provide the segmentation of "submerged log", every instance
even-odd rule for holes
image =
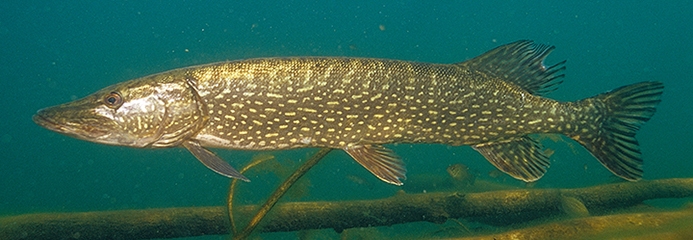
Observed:
[[[641,239],[645,240],[654,239],[664,240],[673,239],[693,239],[693,206],[677,211],[619,214],[584,218],[572,219],[548,223],[530,227],[508,231],[503,233],[462,238],[455,238],[459,240],[482,240],[489,239],[502,240],[521,239],[542,240],[565,239],[628,239],[632,240]]]
[[[575,189],[529,189],[473,193],[449,192],[418,194],[399,194],[389,198],[372,200],[321,202],[295,202],[278,204],[258,228],[262,232],[294,231],[312,229],[332,228],[339,231],[349,228],[376,226],[386,226],[403,223],[423,221],[442,223],[449,218],[467,218],[495,224],[507,224],[560,214],[561,199],[566,196],[579,199],[592,213],[636,205],[648,199],[693,197],[693,178],[685,179],[669,179],[611,184]],[[72,213],[47,213],[29,214],[0,218],[0,239],[93,239],[97,238],[120,239],[139,239],[166,238],[226,234],[230,232],[227,211],[225,207],[192,207],[188,208],[175,208]],[[237,215],[251,216],[259,206],[238,206],[235,211]]]

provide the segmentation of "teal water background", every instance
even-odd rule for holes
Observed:
[[[638,133],[645,163],[645,179],[693,177],[693,115],[691,93],[693,86],[693,1],[687,1],[416,1],[105,1],[8,1],[0,5],[0,171],[0,216],[37,212],[136,209],[164,207],[224,205],[229,180],[208,170],[183,149],[139,149],[101,145],[78,140],[51,132],[34,124],[30,118],[38,109],[70,101],[114,83],[175,68],[218,61],[275,56],[359,56],[442,63],[461,62],[500,45],[522,39],[529,39],[558,47],[547,59],[548,64],[567,59],[564,83],[548,97],[565,101],[578,100],[624,85],[642,81],[663,81],[666,88],[657,113]],[[310,183],[302,200],[335,200],[389,197],[400,188],[379,181],[341,152],[333,152],[308,174]],[[614,177],[578,144],[567,140],[546,145],[556,150],[548,172],[535,187],[580,187],[615,181]],[[464,163],[484,177],[494,168],[471,148],[421,144],[417,145],[400,144],[392,147],[406,161],[410,180],[421,174],[447,174],[444,168],[455,163]],[[253,182],[243,186],[246,202],[256,202],[267,195],[277,178],[270,174],[248,175]],[[216,149],[217,154],[239,168],[244,165],[257,153]],[[303,158],[314,149],[270,152],[284,162]]]

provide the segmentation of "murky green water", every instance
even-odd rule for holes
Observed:
[[[693,65],[692,3],[688,1],[642,1],[625,4],[620,2],[584,1],[573,3],[552,3],[545,1],[487,1],[480,3],[453,1],[348,2],[332,1],[258,1],[251,3],[235,3],[231,1],[137,1],[109,3],[98,1],[10,1],[0,5],[0,107],[2,114],[0,122],[0,216],[37,212],[117,210],[185,206],[217,206],[225,203],[229,180],[208,170],[183,149],[135,149],[94,144],[59,135],[41,128],[31,121],[31,115],[41,108],[72,100],[114,83],[179,67],[218,61],[271,56],[360,56],[444,63],[464,61],[499,45],[522,39],[528,39],[557,46],[547,61],[552,63],[568,59],[565,82],[550,97],[564,101],[581,99],[630,83],[655,80],[665,82],[666,90],[656,115],[638,134],[645,162],[645,179],[693,177],[692,117],[690,90],[693,86],[690,70]],[[379,181],[345,154],[334,151],[308,174],[300,192],[288,200],[345,200],[389,197],[402,188]],[[447,175],[446,168],[454,163],[464,163],[481,179],[522,186],[519,182],[493,172],[494,168],[470,147],[401,144],[391,147],[406,161],[411,185],[427,175]],[[554,151],[550,171],[533,187],[580,187],[616,181],[614,177],[577,143],[564,139],[557,141],[547,139],[543,142]],[[239,188],[239,198],[247,204],[263,200],[276,184],[278,168],[297,166],[296,161],[315,150],[272,152],[280,164],[247,175],[253,182]],[[434,232],[442,226],[427,223],[369,230],[385,236],[401,231]],[[216,150],[219,155],[239,168],[259,153]],[[266,234],[265,236],[293,238],[296,234]],[[437,190],[425,185],[410,191]],[[326,231],[326,237],[339,237]],[[680,203],[663,201],[663,205]]]

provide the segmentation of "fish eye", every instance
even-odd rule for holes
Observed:
[[[108,107],[113,108],[118,108],[123,102],[122,96],[117,92],[112,92],[108,94],[107,94],[104,99],[104,102]]]

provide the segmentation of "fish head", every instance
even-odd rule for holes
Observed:
[[[105,144],[136,147],[164,147],[178,145],[188,137],[198,131],[206,119],[202,115],[202,108],[194,88],[185,78],[178,78],[168,75],[155,75],[112,85],[85,97],[71,102],[39,110],[33,117],[34,122],[50,130],[83,140]]]

